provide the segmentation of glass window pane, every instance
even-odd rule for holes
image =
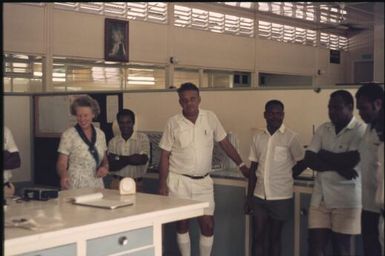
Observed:
[[[126,89],[165,89],[165,69],[162,67],[154,67],[136,66],[138,67],[133,66],[128,68],[127,69]]]
[[[120,90],[122,87],[122,74],[121,67],[116,64],[108,64],[61,58],[56,58],[53,63],[52,84],[52,88],[49,90],[60,91],[64,90],[69,91],[80,91],[99,90],[103,91],[108,90]]]
[[[204,70],[204,74],[207,74],[203,77],[208,80],[205,81],[205,82],[209,88],[232,88],[233,86],[233,72],[229,71],[208,70]]]
[[[196,86],[200,86],[199,83],[199,70],[197,69],[179,68],[175,68],[174,73],[174,82],[173,86],[177,88],[179,88],[182,83],[190,82],[196,85]]]
[[[20,54],[8,54],[4,54],[3,67],[3,71],[4,91],[11,92],[37,92],[42,91],[42,56],[35,56]]]

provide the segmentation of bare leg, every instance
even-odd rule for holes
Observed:
[[[332,236],[333,252],[334,255],[349,256],[354,256],[355,254],[355,239],[354,241],[355,236],[353,235],[344,234],[332,232]]]
[[[329,229],[313,228],[315,229],[310,229],[308,230],[309,238],[308,237],[309,248],[308,255],[311,256],[325,256],[326,254],[326,248],[330,238],[331,230]]]

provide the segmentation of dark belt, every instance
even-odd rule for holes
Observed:
[[[126,178],[118,175],[112,174],[109,175],[112,176],[114,178],[119,180],[119,181],[123,179],[124,178]],[[141,177],[137,177],[139,178],[132,178],[136,181],[134,182],[138,182],[142,181],[143,178]]]
[[[209,175],[207,172],[205,175],[201,176],[193,176],[185,174],[181,174],[184,176],[188,177],[192,179],[202,179]]]

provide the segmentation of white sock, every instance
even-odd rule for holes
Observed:
[[[190,256],[191,254],[191,246],[189,232],[185,232],[187,233],[181,233],[183,234],[177,233],[177,243],[179,247],[180,252],[182,256]]]
[[[210,256],[213,244],[213,236],[205,236],[201,234],[200,237],[200,241],[199,245],[200,251],[200,256]]]

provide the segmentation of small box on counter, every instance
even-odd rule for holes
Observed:
[[[25,199],[36,200],[42,200],[42,201],[51,199],[58,198],[59,190],[60,189],[55,188],[35,187],[27,187],[29,188],[24,188],[23,196]]]

